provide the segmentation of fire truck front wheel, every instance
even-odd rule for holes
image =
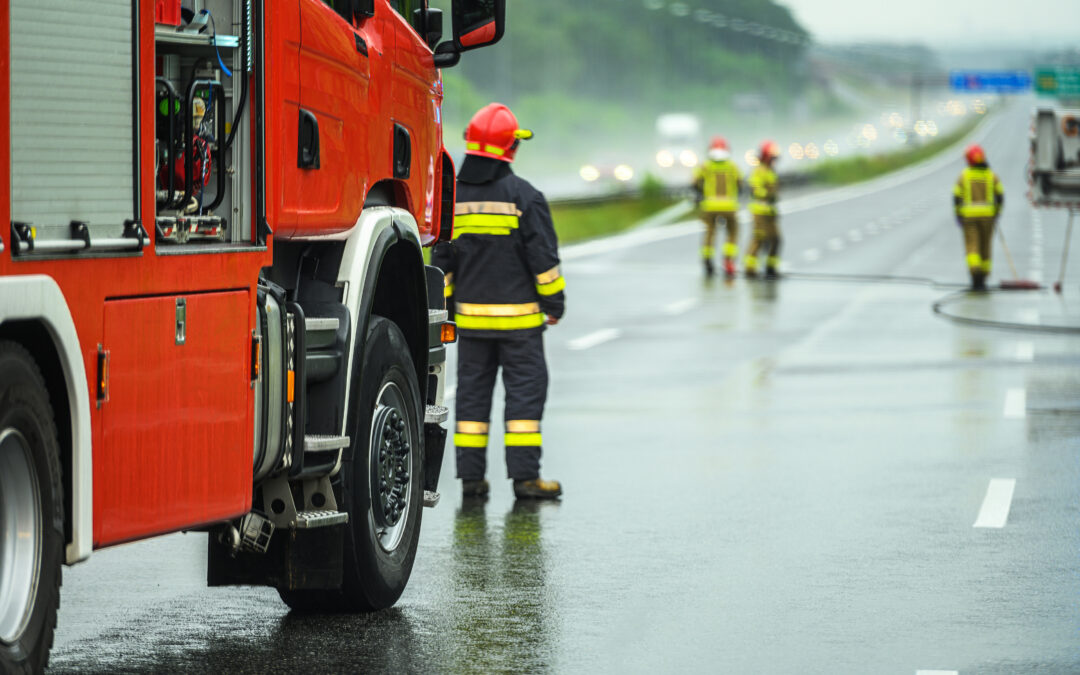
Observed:
[[[44,380],[32,356],[20,344],[0,341],[0,673],[41,672],[46,666],[55,628],[59,599],[64,536],[63,499],[59,446],[53,414]]]
[[[341,591],[279,591],[284,601],[297,611],[374,611],[392,606],[403,592],[411,574],[419,537],[423,495],[423,412],[420,389],[407,341],[398,326],[384,317],[371,316],[361,362],[354,365],[352,402],[355,417],[351,447],[340,470],[337,488],[339,506],[350,513],[344,543],[343,582]]]

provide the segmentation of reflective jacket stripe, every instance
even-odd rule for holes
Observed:
[[[550,296],[564,290],[566,286],[565,278],[560,276],[554,281],[543,284],[537,284],[536,287],[538,293],[543,296]]]
[[[510,447],[531,446],[542,446],[542,435],[539,433],[519,433],[507,432],[504,437],[505,445]]]
[[[539,303],[535,302],[512,304],[485,304],[457,302],[456,307],[457,313],[470,316],[490,316],[517,317],[540,312]]]
[[[474,316],[459,314],[455,314],[455,321],[459,329],[472,330],[516,330],[540,327],[544,324],[544,314],[537,313],[523,316]]]
[[[454,444],[459,447],[482,448],[486,448],[488,439],[488,434],[474,434],[454,433]]]
[[[757,166],[748,180],[754,197],[749,207],[750,212],[756,215],[776,215],[776,210],[774,204],[777,179],[776,174],[765,166]]]

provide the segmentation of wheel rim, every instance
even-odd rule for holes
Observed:
[[[8,427],[0,431],[0,642],[11,644],[21,637],[29,622],[36,594],[41,561],[42,529],[41,500],[30,445],[19,431]]]
[[[377,541],[382,549],[388,552],[395,550],[401,542],[410,517],[410,506],[414,497],[411,478],[413,469],[412,450],[416,443],[415,432],[407,414],[406,400],[400,388],[394,382],[388,382],[380,389],[373,416],[369,458],[371,506]]]

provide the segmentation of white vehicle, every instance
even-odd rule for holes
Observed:
[[[700,160],[699,153],[704,144],[700,120],[697,116],[689,113],[664,113],[657,118],[656,129],[658,150],[655,157],[657,165],[663,170],[680,168],[689,169],[697,166]]]

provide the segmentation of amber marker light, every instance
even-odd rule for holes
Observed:
[[[441,325],[440,339],[443,344],[453,343],[457,340],[456,324],[453,322],[446,322]]]

